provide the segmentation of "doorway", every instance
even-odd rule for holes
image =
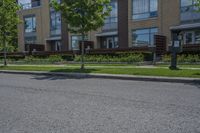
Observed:
[[[107,47],[108,49],[113,48],[114,48],[114,44],[113,37],[108,37],[107,40]]]

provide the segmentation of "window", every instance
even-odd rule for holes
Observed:
[[[35,1],[31,0],[18,0],[18,4],[23,8],[21,9],[31,9],[31,8],[40,6],[40,0],[33,0]]]
[[[71,35],[71,40],[72,50],[79,50],[79,43],[82,39],[82,36],[78,35],[73,35],[72,37]],[[88,38],[89,37],[85,36],[85,40],[88,40]]]
[[[35,16],[31,16],[29,17],[25,17],[24,20],[24,25],[25,33],[37,32],[36,31],[36,20]]]
[[[157,13],[158,7],[158,0],[132,0],[133,2],[133,19],[144,19],[148,18],[155,17],[159,14]]]
[[[51,28],[50,26],[51,31],[51,35],[60,35],[61,33],[61,14],[58,12],[52,11],[51,14],[51,18],[50,16],[51,22],[50,20],[51,24]]]
[[[195,34],[195,43],[200,44],[200,31],[196,31]]]
[[[186,23],[190,22],[199,21],[200,19],[200,15],[197,11],[198,9],[195,5],[195,0],[181,0],[181,10],[180,8],[181,12],[181,21]]]
[[[200,30],[195,30],[197,31],[186,31],[184,34],[184,44],[200,44]]]
[[[50,7],[50,24],[51,36],[56,36],[61,35],[61,13],[60,12],[56,12],[54,8]],[[59,3],[62,1],[58,0],[56,1]],[[52,0],[49,1],[51,2]]]
[[[136,46],[152,45],[154,45],[154,36],[158,31],[158,29],[156,28],[152,28],[148,29],[143,29],[135,30],[134,29],[132,38],[133,40],[133,45]]]
[[[118,21],[118,5],[117,0],[111,0],[110,6],[112,7],[112,11],[110,12],[110,16],[105,19],[105,24],[103,28],[104,29],[116,29],[117,27],[117,25],[116,25]]]
[[[194,32],[186,32],[185,35],[185,44],[191,44],[195,41],[193,39],[194,37]]]

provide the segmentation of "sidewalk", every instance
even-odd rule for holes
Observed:
[[[96,74],[90,73],[92,74],[82,73],[72,73],[54,72],[36,71],[24,71],[6,70],[0,70],[0,73],[15,74],[27,74],[36,75],[53,76],[64,76],[70,78],[75,78],[79,79],[86,78],[95,78],[112,79],[127,80],[144,81],[162,82],[182,83],[200,83],[200,78],[190,78],[172,77],[154,76],[145,76],[127,75],[103,74]]]
[[[94,66],[92,65],[90,66],[86,64],[85,67],[88,68],[145,68],[143,69],[147,68],[145,69],[152,68],[152,69],[156,68],[154,69],[158,68],[169,69],[169,67],[159,66],[150,65],[140,66],[132,65],[134,66],[129,65],[131,66],[108,66],[104,65],[106,66],[101,65],[103,66],[94,65]],[[72,67],[76,68],[80,68],[80,66],[78,65],[69,65],[71,64],[67,65],[14,65],[10,64],[9,66],[32,66],[41,67],[39,66],[46,67],[64,67],[68,68]],[[192,70],[200,70],[200,68],[183,67],[178,67],[181,69]]]

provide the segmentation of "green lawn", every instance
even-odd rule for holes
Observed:
[[[1,66],[0,69],[1,70],[14,70],[33,71],[39,71],[58,72],[66,72],[71,73],[69,72],[87,73],[94,73],[113,74],[121,74],[136,75],[155,76],[160,76],[179,77],[187,77],[200,78],[200,70],[189,70],[185,69],[179,70],[171,70],[164,68],[116,68],[94,68],[87,68],[83,71],[82,71],[77,67],[67,67],[47,66],[9,66],[5,67]]]

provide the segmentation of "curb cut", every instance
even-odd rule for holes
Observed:
[[[72,73],[54,72],[36,71],[23,71],[5,70],[0,70],[0,73],[11,74],[25,74],[30,75],[53,76],[62,76],[72,78],[82,79],[83,78],[92,78],[109,79],[113,79],[126,80],[143,81],[163,82],[180,83],[200,83],[200,78],[187,78],[175,77],[171,77],[153,76],[147,76],[129,75],[123,75],[105,74],[97,74],[79,73]]]

